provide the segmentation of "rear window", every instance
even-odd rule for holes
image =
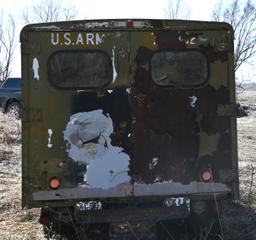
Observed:
[[[166,86],[197,86],[202,84],[206,82],[208,77],[208,64],[206,56],[202,52],[194,50],[188,50],[184,51],[160,51],[154,53],[151,59],[151,75],[153,80],[157,85]]]
[[[62,51],[54,54],[50,57],[48,64],[48,74],[50,82],[56,87],[61,88],[72,88],[76,89],[85,88],[100,88],[105,86],[112,80],[113,76],[113,72],[111,59],[109,58],[107,54],[101,51]]]

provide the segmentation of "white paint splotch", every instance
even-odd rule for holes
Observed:
[[[37,58],[34,58],[33,61],[32,68],[34,75],[34,79],[39,80],[40,79],[39,74],[39,63]]]
[[[61,29],[61,28],[54,25],[49,25],[51,26],[33,26],[32,29],[35,30],[44,30],[53,31],[57,31]]]
[[[114,83],[117,77],[117,73],[115,65],[115,48],[117,47],[113,46],[112,51],[112,62],[113,74],[113,78],[112,82]]]
[[[48,148],[52,148],[53,146],[53,144],[51,143],[53,131],[52,129],[48,129],[48,142],[47,146]]]
[[[196,96],[192,96],[190,97],[189,98],[190,102],[190,106],[193,108],[197,107],[196,106],[196,103],[198,99],[197,98]]]
[[[157,165],[159,161],[159,158],[158,157],[154,157],[150,163],[149,164],[149,168],[150,170],[154,169]]]
[[[113,124],[111,119],[108,115],[104,115],[102,110],[96,110],[94,111],[77,113],[71,116],[64,132],[64,138],[68,143],[69,146],[67,150],[69,156],[72,160],[87,163],[87,170],[84,176],[84,180],[87,186],[91,188],[99,188],[106,189],[115,187],[120,184],[129,182],[130,178],[128,174],[128,168],[130,157],[125,153],[121,147],[112,146],[110,136],[113,131]]]

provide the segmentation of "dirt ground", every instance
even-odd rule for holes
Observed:
[[[15,120],[5,115],[0,114],[0,204],[0,240],[23,240],[44,239],[42,226],[38,223],[39,209],[27,210],[21,210],[21,136],[20,121]],[[239,157],[239,166],[240,188],[241,199],[236,202],[226,202],[223,218],[223,226],[225,234],[225,240],[256,240],[256,91],[246,91],[238,94],[238,99],[241,105],[244,106],[249,115],[238,119],[238,135]]]

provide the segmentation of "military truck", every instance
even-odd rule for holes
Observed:
[[[44,225],[47,233],[55,232],[69,239],[222,239],[223,233],[221,218],[222,200],[239,198],[236,129],[235,82],[234,73],[233,31],[231,26],[225,23],[173,20],[123,19],[121,20],[90,20],[36,24],[26,26],[21,32],[22,74],[23,81],[22,152],[22,199],[24,208],[41,208],[40,222]]]

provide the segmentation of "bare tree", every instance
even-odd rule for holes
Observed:
[[[70,4],[63,6],[64,5],[63,1],[59,0],[40,0],[42,1],[38,4],[37,4],[25,9],[22,14],[24,20],[26,24],[34,22],[52,22],[64,20],[69,20],[74,19],[77,14],[78,11],[76,9],[74,5]]]
[[[232,0],[229,5],[227,5],[223,10],[221,0],[215,7],[213,11],[212,16],[213,20],[218,21],[224,21],[229,23],[233,26],[235,38],[235,57],[234,61],[235,71],[237,71],[244,63],[249,61],[256,53],[256,9],[253,3],[249,0],[241,2],[241,0]]]
[[[10,14],[5,20],[5,17],[3,13],[3,10],[0,10],[0,82],[2,82],[11,75],[11,66],[13,59],[14,52],[15,46],[15,24],[14,19]]]
[[[183,4],[183,0],[169,0],[168,2],[168,6],[166,10],[166,15],[168,19],[188,19],[190,16],[190,11],[187,6],[185,6],[184,2]]]

